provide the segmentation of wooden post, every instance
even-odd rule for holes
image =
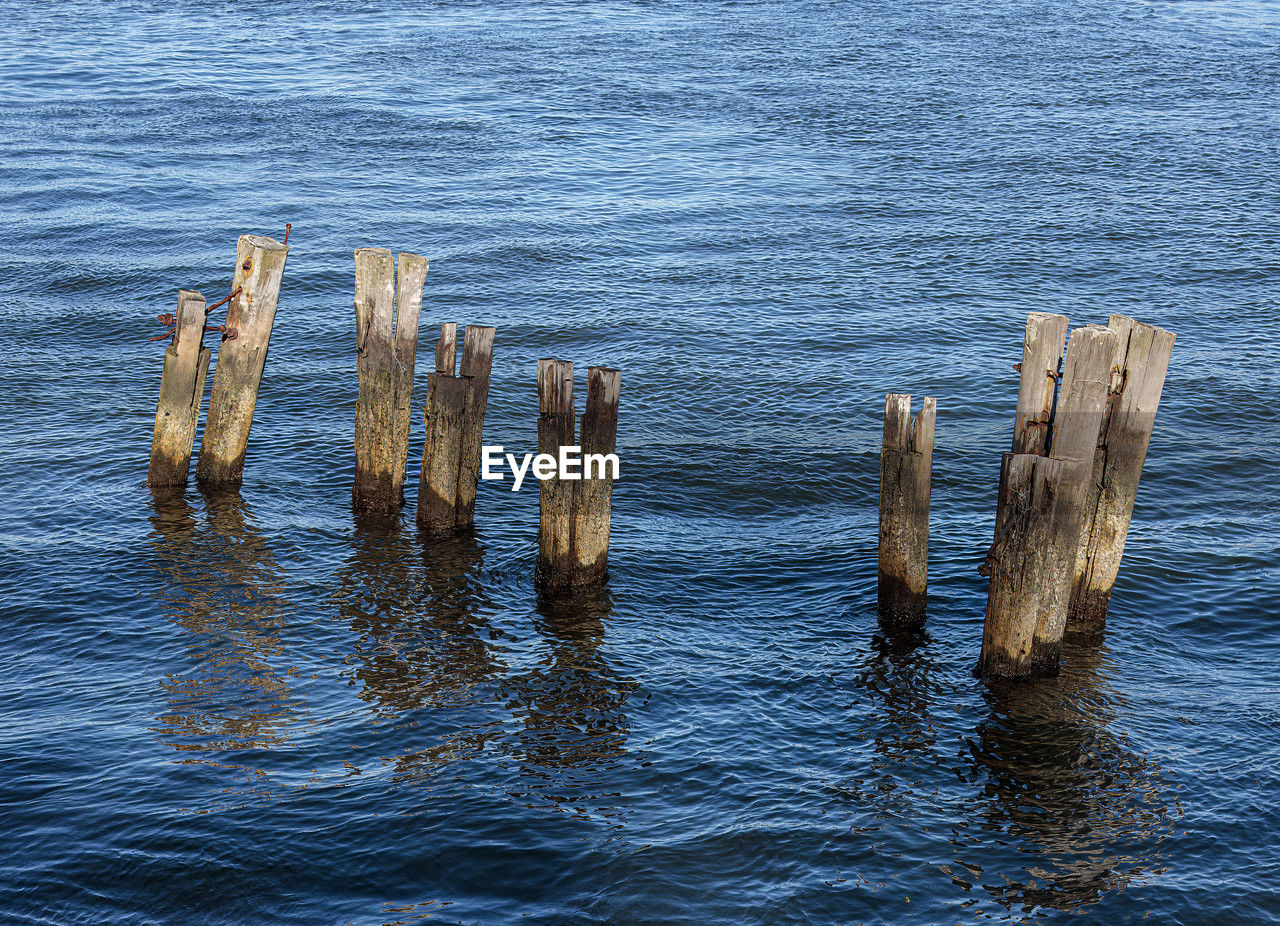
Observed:
[[[457,357],[457,325],[443,322],[435,354],[436,371],[430,375],[427,410],[427,432],[419,494],[418,525],[429,535],[446,535],[470,526],[473,522],[495,330],[490,326],[470,325],[466,327],[459,375],[454,374]]]
[[[549,587],[571,586],[574,572],[573,533],[575,482],[561,479],[557,472],[552,478],[539,479],[540,519],[537,573],[540,584]],[[567,361],[553,360],[538,360],[538,377],[540,415],[538,422],[538,456],[546,455],[558,459],[560,447],[574,445],[575,407],[573,392],[573,364]]]
[[[1100,326],[1087,326],[1072,332],[1063,365],[1062,382],[1055,406],[1052,395],[1046,400],[1055,410],[1045,427],[1033,425],[1021,435],[1041,448],[1038,454],[1006,454],[1003,462],[994,541],[982,569],[991,579],[979,675],[1038,676],[1057,674],[1072,579],[1095,450],[1105,408],[1109,366],[1115,350],[1116,333]],[[1034,372],[1056,365],[1055,359],[1039,357]],[[1033,440],[1036,432],[1043,432],[1043,440]]]
[[[200,409],[211,353],[202,343],[206,316],[206,300],[200,293],[184,290],[179,293],[173,341],[165,350],[162,378],[153,434],[153,439],[147,482],[152,487],[186,485]]]
[[[352,504],[359,513],[393,513],[403,502],[403,485],[410,427],[410,412],[418,325],[427,261],[419,256],[402,252],[399,257],[399,286],[391,252],[383,248],[362,248],[355,251],[355,296],[357,364],[359,387],[355,423],[355,473]]]
[[[1034,312],[1029,315],[1025,332],[1022,360],[1020,366],[1020,382],[1015,419],[1013,453],[1047,454],[1050,422],[1052,418],[1057,377],[1066,339],[1068,320],[1066,316],[1048,313]]]
[[[574,514],[575,584],[592,584],[601,582],[606,578],[611,520],[611,511],[614,471],[607,458],[616,453],[616,438],[621,375],[619,370],[601,367],[591,367],[588,374],[586,406],[581,422],[580,441],[583,464],[582,479],[577,488],[577,508]]]
[[[254,235],[243,235],[238,240],[237,260],[232,290],[240,292],[229,304],[224,334],[215,370],[206,423],[196,469],[197,480],[203,485],[237,488],[242,484],[244,460],[261,377],[265,365],[288,248],[273,238]]]
[[[486,413],[495,329],[488,326],[466,325],[460,371],[462,376],[471,378],[472,388],[468,395],[469,401],[464,411],[464,426],[461,445],[456,514],[456,527],[461,528],[472,526],[483,441],[483,425]]]
[[[1135,498],[1176,336],[1171,332],[1119,315],[1110,315],[1109,326],[1116,334],[1111,384],[1103,426],[1100,433],[1074,571],[1068,621],[1070,630],[1096,632],[1104,628],[1111,593],[1120,565]]]
[[[1053,611],[1062,595],[1054,578],[1056,538],[1067,532],[1071,518],[1070,505],[1062,484],[1069,464],[1038,455],[1005,453],[1002,462],[995,539],[987,558],[990,580],[982,647],[976,673],[983,676],[1026,676],[1037,674],[1032,660],[1036,631],[1042,614]]]
[[[889,394],[886,398],[880,472],[878,607],[880,627],[888,633],[917,632],[924,628],[926,614],[931,470],[936,410],[935,398],[926,397],[918,417],[911,422],[911,395]]]

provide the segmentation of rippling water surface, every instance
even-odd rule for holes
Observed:
[[[1095,922],[1280,923],[1280,795],[1276,365],[1280,230],[1280,9],[1271,3],[997,0],[466,3],[0,2],[0,614],[0,921],[17,924],[808,923]],[[474,537],[424,544],[407,520],[357,524],[349,511],[355,395],[351,250],[372,244],[430,256],[423,320],[492,323],[498,330],[486,439],[523,451],[535,445],[534,361],[547,355],[624,370],[611,577],[605,592],[547,602],[533,588],[537,493],[482,484]],[[986,590],[975,569],[989,542],[999,457],[1010,437],[1022,325],[1029,310],[1061,311],[1082,324],[1121,311],[1179,333],[1106,640],[1069,643],[1059,680],[995,688],[973,678]],[[147,339],[182,287],[226,294],[239,233],[281,234],[289,221],[291,250],[241,494],[152,495],[143,485],[162,351]],[[874,612],[878,426],[886,390],[938,396],[929,639],[901,648],[877,639]]]

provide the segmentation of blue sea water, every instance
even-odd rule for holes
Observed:
[[[1280,923],[1280,630],[1277,296],[1280,279],[1280,5],[1244,0],[955,0],[600,0],[596,2],[0,2],[0,921],[7,924],[830,923]],[[486,440],[525,452],[535,445],[535,360],[549,355],[624,371],[610,579],[605,592],[547,601],[533,587],[537,492],[482,483],[474,537],[425,544],[407,517],[392,527],[356,523],[349,509],[355,396],[352,249],[380,245],[430,256],[422,343],[441,320],[498,327]],[[1121,311],[1179,334],[1104,640],[1069,642],[1060,679],[999,688],[975,679],[996,479],[1010,437],[1022,328],[1028,311],[1059,311],[1084,324]],[[182,288],[226,294],[239,233],[284,234],[291,246],[241,494],[154,498],[143,484],[163,348],[148,340]],[[937,396],[928,640],[895,648],[875,634],[875,543],[880,414],[886,391]]]

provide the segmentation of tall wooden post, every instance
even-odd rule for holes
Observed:
[[[435,354],[435,371],[429,377],[426,417],[426,435],[419,492],[417,521],[422,532],[435,536],[445,536],[470,526],[473,522],[495,330],[490,326],[470,325],[466,326],[459,376],[453,372],[458,363],[457,327],[455,323],[443,323]]]
[[[1022,359],[1020,366],[1020,383],[1015,418],[1013,452],[1045,455],[1047,450],[1059,369],[1067,336],[1068,320],[1066,316],[1048,313],[1034,312],[1029,315],[1025,331]]]
[[[1105,408],[1110,363],[1115,349],[1115,332],[1093,324],[1072,332],[1063,366],[1061,387],[1056,396],[1035,397],[1054,409],[1044,426],[1032,425],[1015,434],[1015,442],[1038,447],[1038,453],[1006,453],[1002,467],[994,541],[982,570],[991,577],[979,675],[1043,676],[1057,674],[1075,560],[1095,450]],[[1057,368],[1055,357],[1037,357],[1030,383],[1023,367],[1023,386],[1039,389],[1040,370]],[[1031,344],[1033,328],[1043,331],[1046,322],[1033,316],[1029,321],[1027,343]],[[1025,391],[1020,389],[1019,409],[1024,408]]]
[[[244,460],[261,377],[265,365],[288,248],[273,238],[255,235],[239,237],[236,267],[232,289],[239,292],[229,303],[224,333],[216,365],[206,423],[196,469],[197,481],[206,486],[237,488],[242,484]]]
[[[200,293],[186,290],[179,292],[172,343],[166,347],[147,481],[153,487],[186,485],[198,419],[210,358],[210,350],[202,345],[206,313],[206,300]]]
[[[586,406],[582,417],[579,440],[584,463],[581,481],[578,485],[576,510],[574,516],[575,584],[593,584],[603,581],[606,576],[611,522],[611,510],[614,475],[612,468],[607,462],[600,462],[598,470],[594,463],[616,453],[616,440],[621,374],[619,370],[593,366],[588,373]]]
[[[539,478],[539,499],[540,503],[538,577],[540,584],[555,587],[571,585],[574,571],[573,538],[574,483],[560,478],[558,471],[549,478]],[[560,447],[574,445],[575,423],[575,403],[573,391],[573,362],[554,360],[538,360],[538,378],[540,415],[538,421],[538,452],[540,457],[547,456],[558,459]]]
[[[880,472],[878,595],[879,624],[888,633],[915,632],[923,629],[926,616],[931,471],[936,411],[936,399],[926,396],[919,416],[911,421],[911,395],[889,394],[886,398]]]
[[[1068,621],[1070,629],[1089,632],[1104,628],[1110,597],[1120,565],[1138,487],[1176,336],[1171,332],[1119,315],[1110,315],[1109,327],[1117,334],[1110,390],[1085,507],[1085,520],[1076,557]]]
[[[460,374],[471,379],[471,389],[468,395],[468,404],[464,411],[464,428],[461,440],[457,503],[455,524],[459,528],[469,527],[474,522],[474,511],[483,441],[483,425],[486,413],[495,329],[488,326],[466,325],[460,368]]]
[[[353,487],[353,505],[358,512],[393,513],[403,502],[403,486],[410,428],[410,409],[416,353],[417,333],[427,261],[418,255],[400,253],[398,285],[391,251],[382,248],[359,248],[355,253],[355,304],[357,341],[357,370],[359,385],[355,424],[355,477]]]

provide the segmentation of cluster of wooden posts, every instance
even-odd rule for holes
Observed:
[[[225,324],[211,329],[206,323],[210,308],[201,293],[181,291],[175,316],[159,316],[170,328],[155,422],[148,482],[153,488],[186,486],[211,354],[202,342],[206,329],[221,332],[221,343],[195,475],[202,487],[237,489],[242,484],[245,455],[288,251],[286,242],[255,235],[241,236]],[[358,396],[355,417],[353,507],[361,515],[392,515],[401,508],[408,454],[418,331],[428,260],[417,255],[363,247],[355,252],[355,313]],[[416,518],[419,529],[430,538],[448,536],[473,525],[495,333],[491,326],[466,325],[459,364],[457,324],[442,323],[424,408],[424,442]],[[594,475],[588,471],[562,480],[557,472],[540,482],[538,582],[550,590],[594,584],[606,576],[614,471],[607,467]],[[539,394],[538,449],[559,459],[558,448],[574,445],[573,363],[540,359],[536,370]],[[582,453],[615,454],[620,371],[595,366],[589,370],[587,398],[580,431]]]
[[[1057,674],[1065,631],[1098,631],[1104,626],[1175,337],[1171,332],[1114,314],[1107,325],[1080,326],[1067,340],[1068,319],[1060,314],[1031,313],[1026,326],[1012,450],[1003,456],[993,542],[980,571],[990,579],[978,674],[990,676],[1030,677]],[[936,406],[930,397],[913,423],[910,396],[890,394],[886,400],[881,464],[878,599],[881,626],[888,632],[916,632],[924,627],[927,590],[928,523]]]

